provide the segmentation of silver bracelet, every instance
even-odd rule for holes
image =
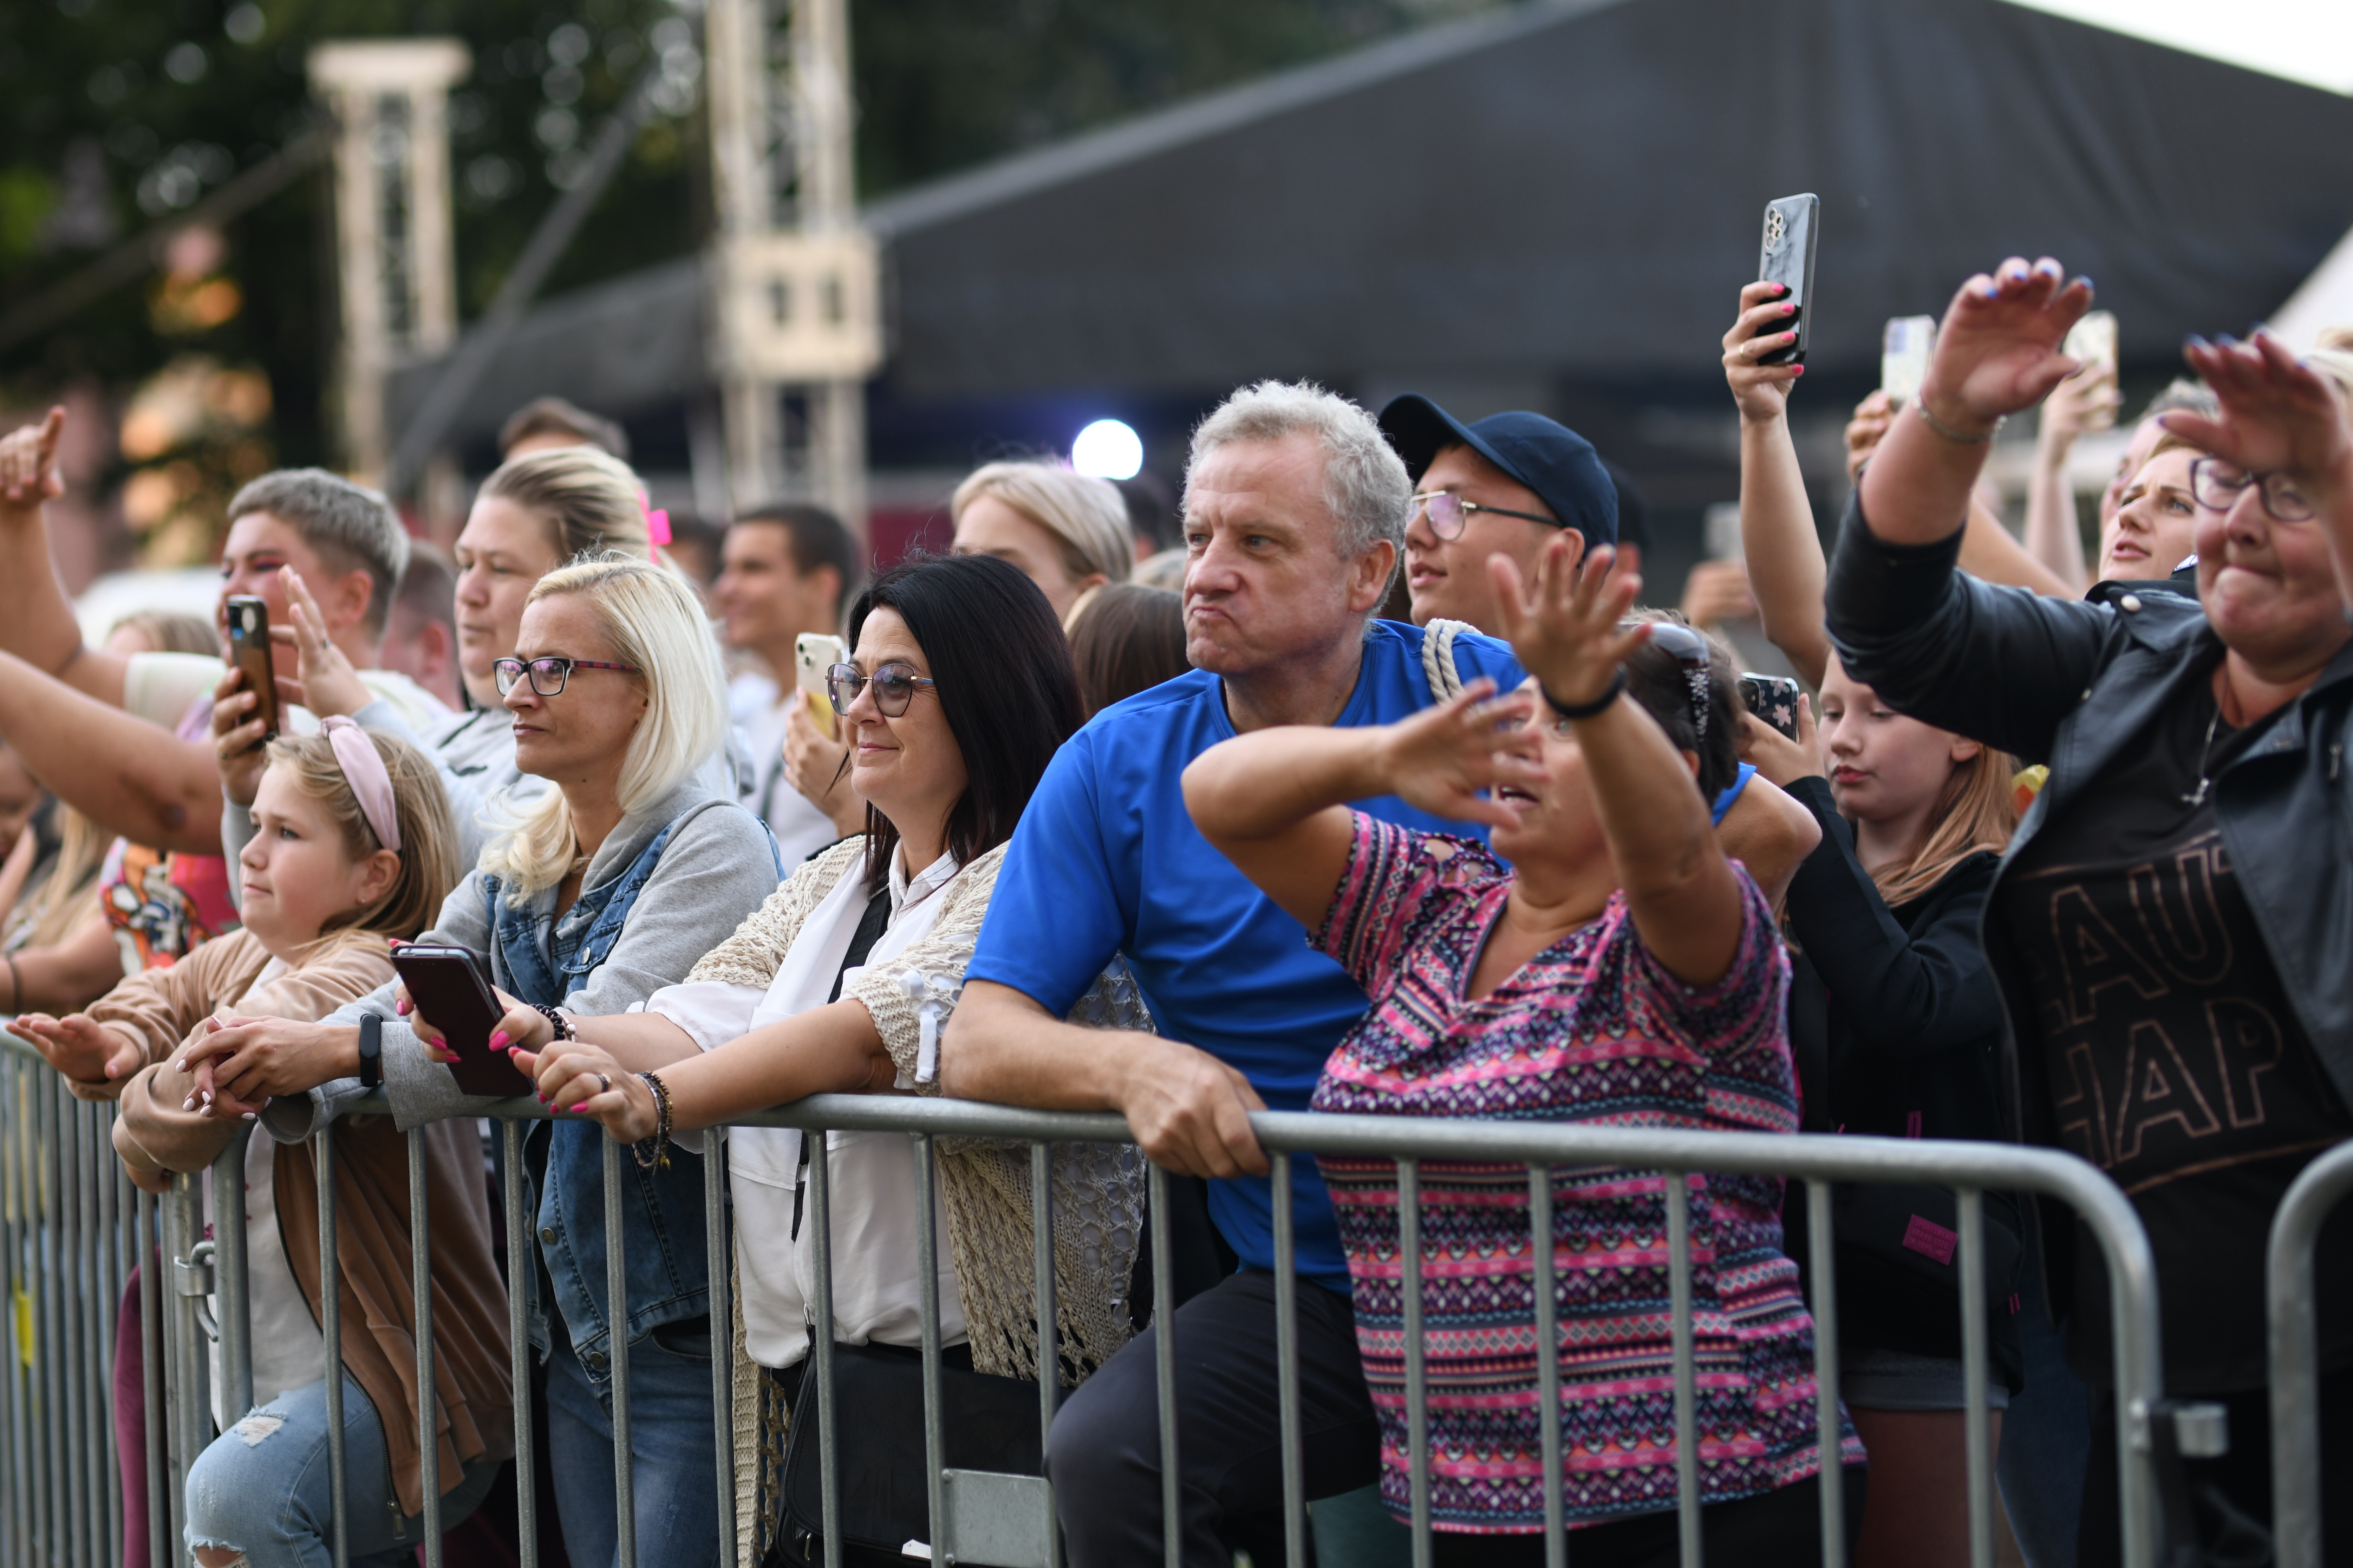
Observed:
[[[1909,403],[1933,431],[1951,442],[1967,445],[1989,444],[2006,421],[2006,416],[1998,416],[1992,429],[1979,435],[1967,434],[1948,425],[1936,416],[1927,406],[1925,398],[1915,395]]]

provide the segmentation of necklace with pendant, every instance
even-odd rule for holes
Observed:
[[[2206,801],[2211,786],[2211,751],[2221,716],[2221,705],[2218,700],[2215,712],[2210,721],[2201,748],[2200,760],[2200,774],[2194,791],[2183,794],[2180,797],[2185,804],[2193,807],[2201,806]]]

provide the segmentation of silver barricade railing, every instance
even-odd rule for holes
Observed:
[[[15,1568],[114,1568],[123,1561],[122,1475],[117,1460],[113,1387],[119,1312],[131,1272],[154,1247],[157,1205],[131,1185],[112,1151],[113,1106],[77,1100],[29,1044],[0,1032],[0,1565]],[[145,1453],[151,1507],[161,1502],[164,1479],[154,1415],[161,1405],[153,1401]],[[157,1385],[153,1268],[140,1270],[152,1308],[142,1315],[150,1333],[142,1356],[151,1389]]]
[[[2322,1478],[2316,1303],[2315,1298],[2314,1251],[2320,1231],[2336,1205],[2353,1189],[2353,1143],[2343,1143],[2311,1162],[2292,1184],[2274,1217],[2269,1238],[2267,1266],[2269,1384],[2274,1489],[2273,1540],[2277,1568],[2318,1568],[2322,1561]]]
[[[1839,1386],[1830,1191],[1834,1182],[1918,1182],[1956,1191],[1967,1412],[1967,1480],[1974,1568],[1993,1563],[1995,1491],[1988,1419],[1988,1322],[1982,1196],[1988,1191],[2037,1194],[2064,1203],[2091,1231],[2110,1275],[2124,1562],[2130,1568],[2156,1568],[2163,1531],[2154,1468],[2161,1423],[2211,1421],[2210,1411],[2180,1412],[2163,1402],[2154,1263],[2147,1237],[2126,1197],[2091,1164],[2056,1151],[2004,1144],[1261,1112],[1250,1120],[1272,1163],[1282,1482],[1288,1556],[1300,1563],[1307,1531],[1301,1443],[1295,1237],[1289,1204],[1296,1156],[1319,1152],[1384,1156],[1398,1161],[1408,1428],[1410,1435],[1413,1562],[1427,1568],[1430,1552],[1429,1394],[1423,1351],[1419,1183],[1422,1161],[1526,1164],[1534,1230],[1549,1235],[1560,1175],[1615,1168],[1665,1174],[1685,1196],[1666,1205],[1682,1563],[1702,1562],[1688,1176],[1705,1173],[1779,1175],[1806,1184],[1819,1386]],[[1050,1150],[1057,1143],[1132,1142],[1123,1119],[891,1096],[819,1096],[729,1125],[907,1133],[915,1139],[927,1477],[933,1560],[1024,1568],[1060,1568],[1050,1484],[1046,1479],[952,1468],[943,1463],[940,1320],[936,1286],[940,1226],[931,1178],[938,1137],[976,1137],[1030,1144],[1039,1369],[1056,1366]],[[724,1282],[732,1258],[723,1217],[723,1163],[713,1138],[702,1156],[710,1257],[714,1448],[723,1561],[740,1568],[733,1473],[733,1337]],[[1148,1181],[1166,1561],[1178,1563],[1172,1247],[1165,1173],[1151,1167]],[[822,1136],[810,1139],[807,1189],[816,1343],[833,1343],[830,1167]],[[618,1568],[636,1565],[625,1320],[609,1333]],[[522,1122],[550,1117],[533,1100],[475,1107],[502,1124],[510,1277],[532,1266],[522,1184]],[[522,1563],[537,1565],[522,1295],[510,1291]],[[841,1548],[832,1358],[818,1354],[811,1369],[818,1423],[824,1562],[839,1568]],[[1839,1407],[1829,1399],[1818,1404],[1825,1568],[1844,1568]],[[420,1388],[433,1388],[422,1133],[409,1133]],[[602,1142],[608,1301],[623,1299],[622,1148]],[[1549,1563],[1559,1568],[1567,1555],[1558,1419],[1542,1424]],[[419,1415],[428,1503],[422,1544],[427,1568],[440,1568],[435,1411],[430,1400]],[[336,1279],[331,1127],[321,1131],[322,1278]],[[1558,1351],[1552,1249],[1533,1249],[1538,1331]],[[1538,1360],[1545,1408],[1558,1409],[1558,1354]],[[225,1352],[243,1313],[242,1291],[220,1294]],[[1057,1407],[1055,1378],[1040,1377],[1041,1437]],[[180,1482],[196,1447],[178,1446],[172,1471]],[[337,1562],[345,1561],[343,1499],[337,1496]],[[225,1277],[232,1249],[224,1223],[216,1247]],[[224,1375],[238,1376],[238,1358],[224,1354]],[[194,1310],[185,1316],[193,1356]],[[383,1111],[380,1098],[352,1109]]]

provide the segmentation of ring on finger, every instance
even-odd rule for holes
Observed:
[[[608,1076],[600,1072],[596,1075],[600,1085],[600,1093],[610,1093],[612,1086]]]

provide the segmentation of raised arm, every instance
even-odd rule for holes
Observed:
[[[1792,312],[1782,285],[1757,281],[1740,292],[1741,313],[1723,340],[1725,374],[1740,416],[1741,493],[1739,502],[1743,549],[1759,620],[1768,639],[1784,653],[1809,684],[1819,688],[1831,653],[1822,615],[1827,567],[1787,419],[1789,388],[1803,373],[1802,364],[1760,364],[1757,355],[1782,343],[1789,334],[1768,329]]]
[[[65,493],[56,457],[67,417],[63,407],[52,407],[41,424],[21,428],[0,439],[0,652],[16,655],[32,667],[106,704],[118,707],[123,701],[125,658],[87,647],[55,565],[43,511],[44,503]]]
[[[2113,426],[2121,401],[2114,369],[2094,367],[2063,383],[2043,404],[2041,411],[2033,468],[2027,496],[2023,547],[2042,564],[2080,594],[2090,584],[2077,514],[2075,494],[2066,473],[2072,450],[2082,435]]]
[[[1291,725],[1254,732],[1213,746],[1190,763],[1182,777],[1187,808],[1205,838],[1286,912],[1312,931],[1324,922],[1347,864],[1353,830],[1347,801],[1390,795],[1451,819],[1502,825],[1514,820],[1509,810],[1478,793],[1499,783],[1539,783],[1544,775],[1504,721],[1524,720],[1534,709],[1533,698],[1520,693],[1491,701],[1494,682],[1482,677],[1453,699],[1394,725],[1342,729]]]
[[[12,654],[0,652],[0,732],[50,790],[108,831],[152,847],[196,854],[219,854],[220,781],[210,744],[182,741],[171,732],[67,685]]]
[[[1640,706],[1622,693],[1606,706],[1571,720],[1591,795],[1619,881],[1643,943],[1669,971],[1690,984],[1712,984],[1726,973],[1737,952],[1746,920],[1742,891],[1715,833],[1708,805],[1694,784],[1693,765]],[[1577,711],[1589,708],[1609,689],[1624,659],[1652,630],[1647,622],[1620,630],[1620,621],[1641,584],[1634,574],[1609,573],[1609,549],[1594,552],[1598,569],[1577,574],[1562,538],[1555,538],[1541,553],[1535,583],[1524,585],[1514,563],[1501,556],[1490,559],[1500,618],[1521,663],[1539,680],[1548,702]]]

